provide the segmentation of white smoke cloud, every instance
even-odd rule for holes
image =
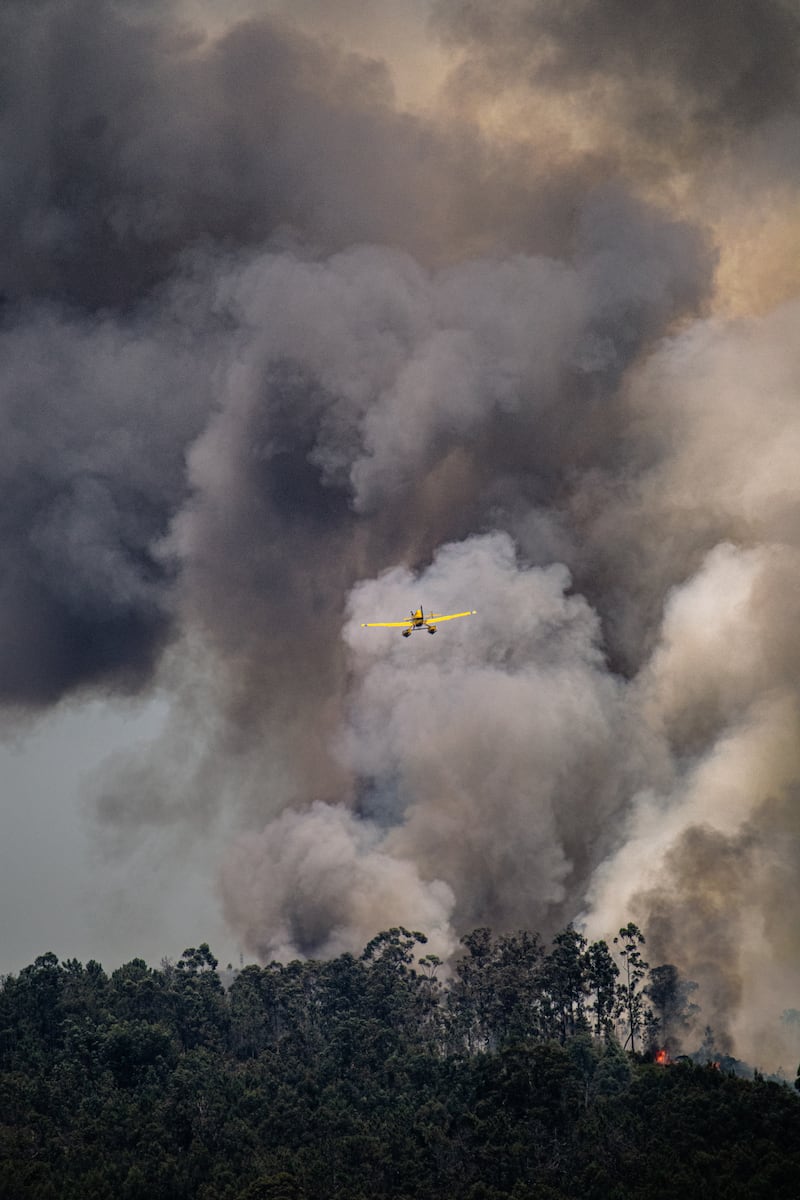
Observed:
[[[670,746],[675,770],[672,788],[638,796],[627,821],[623,845],[594,875],[587,926],[598,935],[633,917],[652,933],[654,953],[675,962],[701,984],[702,1019],[725,1031],[739,1054],[775,1065],[788,1046],[777,1019],[800,985],[796,968],[797,940],[788,912],[797,872],[796,801],[800,779],[800,708],[797,679],[800,563],[796,517],[800,493],[796,470],[799,446],[795,398],[800,380],[800,355],[789,331],[796,324],[797,304],[792,302],[758,319],[699,322],[660,348],[639,371],[629,394],[633,411],[663,448],[657,465],[643,476],[627,504],[645,529],[662,531],[662,542],[654,542],[639,582],[646,588],[663,573],[678,575],[683,555],[685,579],[666,592],[652,650],[633,683],[653,732]]]
[[[386,853],[380,829],[372,822],[357,818],[341,806],[317,803],[304,811],[286,810],[259,834],[242,838],[230,848],[221,879],[226,916],[234,927],[244,932],[250,948],[266,958],[284,961],[309,953],[327,957],[346,952],[359,953],[376,929],[399,924],[428,933],[430,951],[446,957],[456,947],[448,924],[453,905],[453,892],[441,879],[422,880],[414,862]]]
[[[382,917],[410,924],[434,896],[448,898],[446,913],[437,912],[433,932],[451,944],[475,922],[556,928],[575,903],[597,863],[613,843],[615,826],[642,774],[647,736],[628,701],[628,687],[608,672],[599,641],[599,619],[582,597],[569,594],[569,575],[565,567],[527,568],[518,562],[508,534],[495,533],[442,547],[429,567],[417,574],[400,567],[356,586],[350,596],[348,720],[336,747],[337,757],[358,781],[355,813],[319,804],[278,817],[259,834],[243,840],[225,871],[226,909],[262,953],[265,946],[329,952],[332,945],[357,945]],[[442,624],[434,640],[422,632],[402,639],[397,630],[361,629],[361,619],[398,619],[419,602],[429,611],[461,611],[476,604],[477,615]],[[385,890],[375,889],[378,867],[385,873]],[[325,836],[321,823],[332,823],[337,835]]]

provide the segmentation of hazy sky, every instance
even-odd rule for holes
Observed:
[[[697,996],[722,1045],[765,1065],[787,1052],[779,1012],[800,1005],[799,865],[800,357],[800,5],[796,0],[696,1],[472,0],[288,0],[232,5],[209,0],[8,0],[0,12],[0,397],[0,700],[3,710],[0,970],[15,970],[44,950],[114,964],[138,954],[153,961],[207,939],[222,959],[357,952],[380,926],[424,928],[442,955],[475,925],[555,931],[571,919],[607,938],[631,918],[646,928],[651,961],[671,961],[699,984]],[[423,639],[360,629],[361,620],[400,616],[417,604],[479,613]]]
[[[164,722],[164,703],[157,701],[124,705],[95,700],[47,715],[33,732],[7,740],[0,749],[0,775],[2,779],[2,838],[0,842],[0,904],[3,914],[1,973],[16,971],[51,949],[64,958],[97,959],[110,968],[138,955],[155,964],[164,956],[177,958],[183,949],[201,939],[197,932],[206,930],[224,962],[237,958],[236,942],[219,917],[219,906],[207,881],[214,862],[194,844],[186,845],[176,839],[165,854],[139,853],[134,870],[105,853],[97,838],[86,796],[95,772],[111,752],[126,747],[146,747]]]

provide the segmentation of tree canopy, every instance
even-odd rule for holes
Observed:
[[[524,1200],[708,1197],[779,1200],[800,1195],[800,1100],[794,1090],[759,1077],[749,1080],[688,1057],[666,1068],[653,1061],[653,1049],[685,1027],[694,1014],[693,987],[669,964],[647,969],[641,931],[629,924],[615,947],[588,941],[570,925],[547,946],[531,932],[497,935],[480,928],[464,937],[461,956],[447,969],[425,949],[425,935],[399,927],[382,932],[357,957],[245,966],[225,989],[209,946],[202,944],[156,970],[137,958],[107,975],[100,965],[44,955],[0,986],[0,1197],[64,1200],[183,1200],[413,1200]]]

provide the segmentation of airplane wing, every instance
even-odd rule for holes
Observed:
[[[427,620],[437,622],[454,619],[470,615],[476,615],[476,610],[470,610],[470,611],[453,614],[444,615],[440,614],[432,614],[428,616]]]
[[[404,627],[412,625],[413,621],[410,619],[400,621],[382,622],[362,623],[360,627]]]

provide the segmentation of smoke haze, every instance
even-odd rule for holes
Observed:
[[[0,376],[2,380],[0,693],[10,725],[90,695],[169,695],[171,716],[154,742],[115,753],[94,781],[93,811],[104,845],[122,858],[167,836],[198,840],[225,831],[216,885],[235,937],[257,956],[326,955],[360,948],[380,927],[421,927],[443,956],[475,925],[553,931],[576,919],[601,938],[633,919],[647,932],[649,962],[671,962],[700,985],[694,997],[724,1048],[767,1066],[782,1060],[780,1011],[800,1007],[795,904],[798,873],[800,530],[800,217],[800,10],[794,0],[757,0],[749,6],[521,0],[494,6],[442,0],[398,6],[376,0],[223,6],[209,0],[150,6],[127,0],[9,0],[1,11]],[[479,610],[430,638],[360,628],[362,621],[400,618],[418,604],[435,611]]]

